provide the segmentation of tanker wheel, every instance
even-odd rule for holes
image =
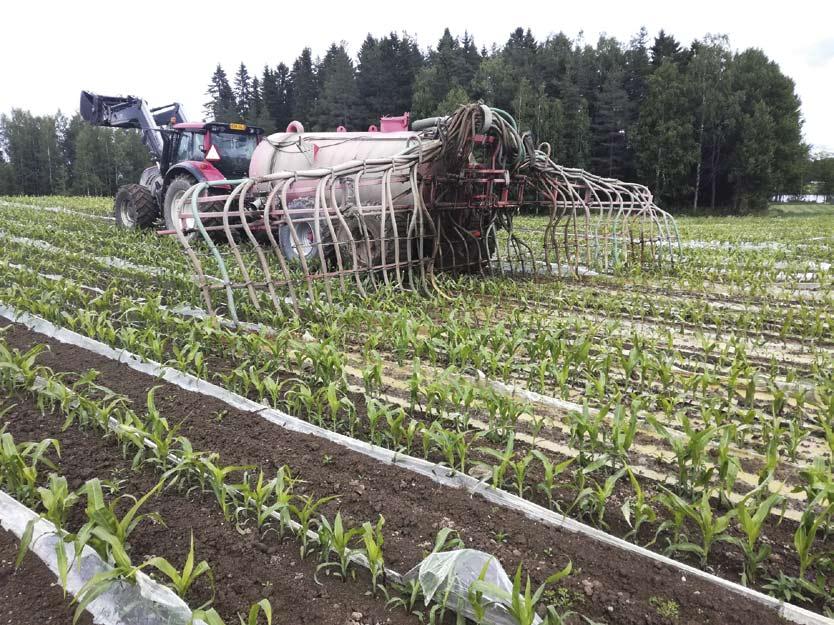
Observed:
[[[315,240],[315,231],[313,225],[306,221],[297,221],[292,227],[288,224],[283,224],[279,227],[278,234],[278,242],[281,250],[287,260],[292,261],[296,261],[302,256],[308,261],[318,256],[318,247]],[[292,235],[292,229],[294,229],[298,242],[297,246]]]
[[[116,224],[120,227],[127,229],[144,229],[151,228],[159,217],[159,208],[150,190],[140,184],[130,184],[119,187],[114,202],[114,213]]]

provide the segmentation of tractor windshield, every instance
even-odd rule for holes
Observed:
[[[248,173],[250,159],[257,144],[257,136],[252,134],[241,134],[229,132],[211,132],[211,142],[221,159],[213,164],[228,178],[245,177]]]

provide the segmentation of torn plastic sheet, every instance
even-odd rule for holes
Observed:
[[[216,385],[188,374],[139,357],[123,349],[116,349],[67,329],[58,327],[47,320],[16,309],[0,302],[0,316],[23,325],[40,334],[126,364],[133,369],[163,379],[184,389],[216,398],[240,410],[251,412],[283,428],[320,437],[387,464],[395,465],[424,476],[440,484],[478,494],[491,503],[519,512],[533,521],[582,535],[589,539],[676,569],[686,575],[704,580],[718,587],[772,609],[785,619],[801,625],[834,625],[834,620],[775,598],[662,555],[555,512],[509,492],[488,487],[475,478],[428,461],[396,452],[322,428],[278,410],[269,408]]]
[[[140,571],[136,573],[136,584],[119,581],[112,583],[109,589],[91,602],[86,608],[97,625],[188,625],[192,623],[204,625],[201,620],[193,620],[191,608],[170,589],[156,582]],[[30,548],[58,578],[59,572],[56,553],[56,545],[60,539],[53,524],[41,518],[35,513],[4,492],[0,491],[0,526],[13,533],[20,539],[29,521],[35,520]],[[103,561],[91,547],[85,545],[79,558],[73,562],[73,547],[67,545],[69,566],[67,577],[67,591],[75,597],[91,577],[99,573],[112,570],[112,566]]]
[[[495,625],[517,625],[517,621],[512,617],[505,606],[513,591],[513,584],[496,557],[482,551],[471,549],[460,549],[451,551],[431,553],[418,565],[405,574],[404,581],[418,580],[423,593],[426,606],[433,600],[473,619],[477,616],[473,609],[467,593],[474,582],[482,578],[485,583],[502,591],[502,597],[485,589],[481,602],[486,611],[483,621]],[[534,624],[540,623],[541,619],[536,615]]]

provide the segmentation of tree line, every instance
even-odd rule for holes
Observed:
[[[652,39],[644,28],[626,43],[602,35],[594,45],[561,33],[537,41],[530,31],[517,28],[503,45],[479,48],[470,33],[455,37],[447,28],[438,42],[425,52],[409,34],[367,35],[354,60],[343,44],[331,44],[322,58],[306,47],[290,65],[267,66],[256,76],[242,63],[231,76],[219,64],[209,80],[205,113],[208,118],[249,123],[272,131],[284,129],[291,120],[300,120],[308,130],[365,129],[383,116],[411,111],[413,118],[447,114],[460,104],[478,99],[513,113],[522,129],[531,129],[537,142],[547,142],[556,162],[586,169],[600,175],[644,182],[664,206],[672,208],[748,210],[764,207],[774,193],[801,193],[808,183],[831,170],[811,158],[802,138],[800,104],[792,81],[760,49],[732,50],[725,36],[707,36],[686,46],[662,30]],[[137,179],[138,160],[148,160],[134,133],[91,129],[76,118],[34,117],[23,111],[0,118],[0,143],[8,161],[0,164],[0,192],[51,193],[112,193],[119,183]]]

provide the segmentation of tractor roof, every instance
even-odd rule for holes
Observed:
[[[184,122],[180,123],[174,124],[173,128],[179,130],[202,130],[207,125],[202,122]]]
[[[264,133],[263,129],[258,127],[250,126],[240,123],[206,122],[185,122],[172,125],[175,130],[192,130],[190,131],[210,130],[213,132],[231,132],[236,133],[241,132],[247,134],[254,134],[259,135]]]

